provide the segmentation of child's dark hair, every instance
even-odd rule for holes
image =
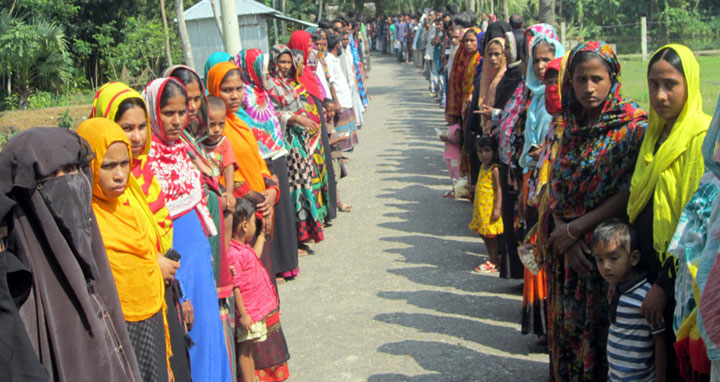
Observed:
[[[597,245],[603,246],[607,246],[615,243],[626,248],[631,252],[638,248],[637,235],[633,227],[620,219],[615,218],[606,221],[597,226],[593,234],[590,247],[593,248]]]
[[[666,47],[659,51],[654,54],[650,60],[648,64],[648,75],[653,65],[662,59],[663,60],[669,63],[684,76],[685,75],[681,60],[679,56],[675,50],[669,47]]]
[[[160,99],[160,108],[166,107],[170,99],[175,97],[179,95],[185,98],[187,104],[187,92],[182,84],[176,79],[171,77],[167,82],[162,92]]]
[[[252,201],[247,198],[243,197],[244,198],[237,198],[235,208],[233,212],[232,231],[235,232],[240,224],[250,219],[255,218],[256,205]]]
[[[208,108],[210,111],[218,109],[221,109],[226,110],[226,106],[223,100],[220,98],[216,96],[212,95],[208,95],[207,98],[208,104]]]
[[[479,136],[476,142],[476,151],[478,151],[483,147],[489,147],[494,153],[497,149],[497,142],[495,138],[491,135],[481,135],[483,136]]]

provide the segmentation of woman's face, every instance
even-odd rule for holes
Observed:
[[[648,87],[650,102],[653,109],[659,116],[667,121],[675,121],[682,111],[687,99],[687,84],[683,74],[664,59],[659,59],[650,69],[648,75]]]
[[[178,94],[168,99],[167,103],[160,111],[160,119],[166,140],[173,141],[178,139],[183,129],[187,119],[187,98],[181,94]]]
[[[576,65],[572,77],[572,83],[575,94],[581,105],[588,111],[594,111],[603,106],[612,86],[610,75],[606,66],[600,58],[593,58],[585,62]]]
[[[534,47],[532,52],[533,56],[533,71],[537,79],[541,79],[543,78],[548,65],[554,58],[554,53],[549,48],[547,44],[539,44]]]
[[[130,109],[126,110],[117,122],[122,128],[131,144],[131,150],[133,158],[137,159],[145,147],[148,135],[146,115],[145,110],[139,106],[135,106]]]
[[[224,78],[220,85],[218,95],[225,103],[227,110],[236,113],[242,105],[242,101],[244,96],[244,84],[239,74],[233,73]]]
[[[464,37],[463,38],[463,45],[468,53],[473,54],[478,51],[478,44],[477,37],[474,33],[470,32],[471,33],[466,33]]]
[[[196,116],[201,105],[201,98],[202,94],[199,82],[196,81],[185,85],[188,96],[188,114],[190,118],[194,118]]]
[[[277,63],[278,69],[282,77],[287,78],[289,75],[293,65],[293,61],[292,56],[288,53],[284,53],[279,56]]]
[[[305,68],[305,64],[303,62],[299,62],[297,66],[297,70],[298,76],[302,76],[304,72]]]
[[[130,169],[130,158],[128,153],[127,146],[124,142],[114,142],[108,148],[103,159],[98,175],[98,183],[105,196],[111,199],[119,197],[126,190]]]
[[[493,68],[498,69],[504,64],[502,58],[504,53],[501,43],[494,42],[488,46],[486,53],[485,59],[489,61]]]

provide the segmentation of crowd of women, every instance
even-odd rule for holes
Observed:
[[[340,211],[349,212],[351,206],[340,202],[336,182],[346,174],[344,163],[356,144],[369,96],[364,87],[367,44],[355,20],[341,20],[329,29],[296,30],[286,45],[274,45],[269,53],[249,48],[234,55],[218,51],[208,59],[202,76],[187,66],[173,66],[139,92],[120,82],[109,82],[97,91],[91,116],[74,131],[58,128],[29,128],[12,137],[0,154],[2,234],[0,356],[0,379],[16,381],[228,381],[243,380],[278,381],[287,379],[289,352],[279,318],[277,284],[298,276],[298,257],[312,251],[308,245],[324,240],[324,230]]]
[[[445,196],[473,199],[473,219],[469,227],[483,238],[490,260],[476,268],[477,272],[498,273],[501,278],[523,279],[522,334],[534,333],[549,352],[551,379],[557,381],[630,380],[613,373],[629,373],[635,362],[628,354],[638,352],[654,357],[655,374],[634,375],[635,380],[699,381],[720,379],[720,229],[720,111],[712,118],[703,112],[699,64],[691,50],[680,44],[665,45],[653,54],[647,68],[649,111],[622,95],[621,64],[610,45],[597,41],[583,42],[567,52],[552,26],[543,23],[525,27],[519,15],[478,28],[462,14],[453,15],[449,7],[450,20],[429,32],[435,15],[427,12],[420,17],[415,29],[430,36],[435,62],[448,73],[446,87],[438,87],[430,77],[431,93],[446,100],[445,115],[448,128],[439,138],[446,143],[445,157],[455,188]],[[609,289],[592,254],[591,240],[596,227],[615,218],[631,226],[633,249],[640,250],[640,260],[634,267],[651,285],[636,307],[649,328],[663,327],[664,348],[650,348],[629,334],[608,345],[608,329],[626,307],[618,297],[630,293],[631,285],[621,284]],[[623,352],[611,355],[610,345]]]

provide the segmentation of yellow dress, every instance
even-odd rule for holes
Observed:
[[[492,237],[503,233],[503,222],[501,216],[496,222],[491,222],[492,214],[495,205],[496,197],[494,193],[495,186],[492,171],[499,166],[493,165],[486,169],[482,167],[479,172],[477,183],[475,191],[473,219],[469,225],[469,228],[484,236],[488,236]]]

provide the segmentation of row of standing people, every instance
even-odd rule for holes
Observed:
[[[522,334],[537,334],[540,344],[548,343],[551,379],[559,381],[648,380],[691,381],[718,378],[718,293],[720,268],[716,211],[720,210],[717,152],[720,117],[713,119],[702,111],[699,65],[692,52],[684,45],[670,44],[657,50],[648,63],[649,113],[621,94],[621,66],[610,45],[592,40],[566,52],[552,26],[541,23],[522,30],[502,21],[489,24],[486,30],[464,28],[448,75],[446,115],[448,131],[440,137],[446,144],[445,158],[454,184],[461,177],[473,192],[473,219],[469,227],[483,238],[490,258],[475,271],[500,274],[503,278],[523,279]],[[465,187],[447,194],[460,197]]]
[[[277,283],[298,276],[298,256],[324,238],[324,229],[339,211],[349,211],[349,206],[338,201],[337,182],[345,174],[344,157],[358,142],[357,135],[367,103],[362,62],[357,57],[357,40],[351,31],[344,47],[341,37],[324,30],[294,32],[287,45],[275,45],[269,53],[250,48],[234,56],[218,51],[207,61],[203,78],[187,66],[173,66],[147,85],[142,94],[122,83],[113,81],[98,89],[90,118],[73,131],[56,128],[30,128],[11,138],[1,153],[3,238],[3,276],[9,280],[2,296],[7,308],[3,336],[14,346],[2,373],[23,380],[198,381],[287,380],[289,351],[281,326]]]

